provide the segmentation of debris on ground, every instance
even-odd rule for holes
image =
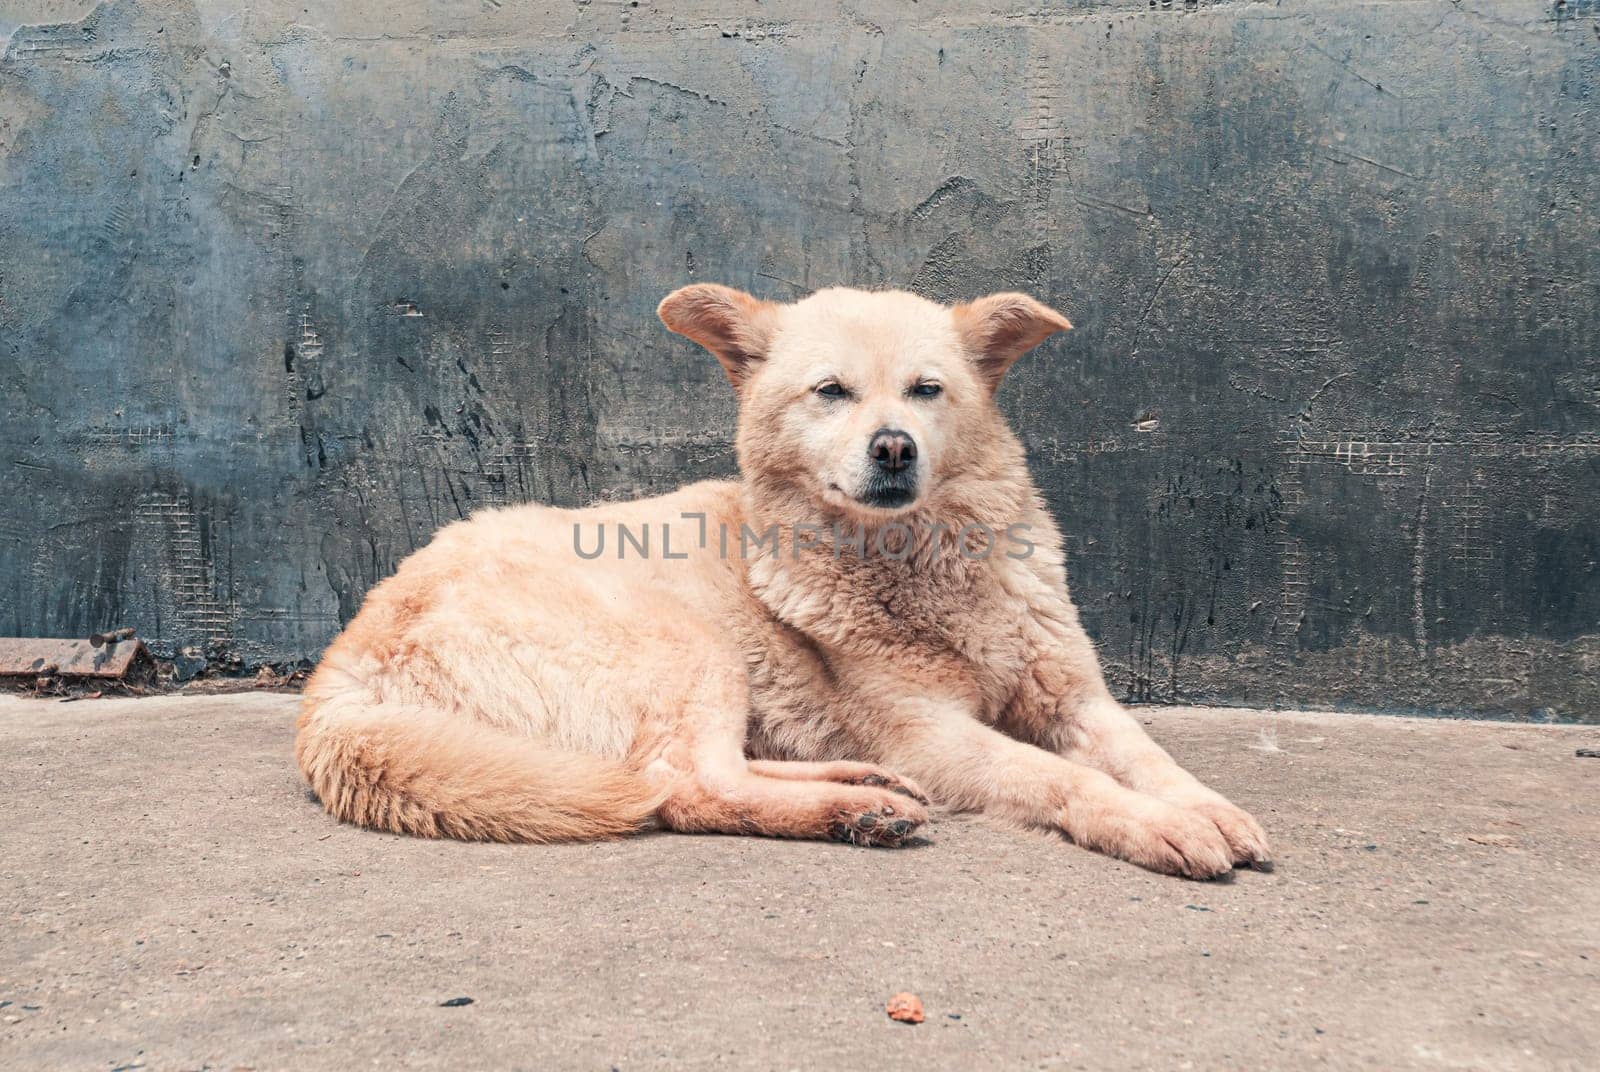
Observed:
[[[117,627],[81,638],[0,637],[0,688],[69,701],[97,699],[107,696],[142,696],[180,691],[213,694],[255,690],[300,691],[312,667],[304,660],[283,664],[248,664],[242,656],[216,640],[205,650],[192,646],[171,650],[171,658],[151,650],[130,627]]]
[[[467,996],[460,996],[445,1000],[439,1003],[439,1007],[461,1007],[470,1005],[474,1003],[474,999]]]
[[[179,682],[186,682],[204,673],[209,665],[201,649],[191,646],[176,650],[171,660],[173,678]]]
[[[1576,757],[1581,758],[1600,758],[1600,748],[1578,748],[1575,752]]]
[[[917,996],[908,992],[900,992],[889,999],[886,1009],[889,1018],[904,1023],[916,1024],[924,1022],[924,1011],[922,1003]]]
[[[1516,844],[1514,839],[1507,835],[1499,833],[1485,833],[1481,834],[1468,835],[1467,840],[1477,844],[1495,847],[1511,847]]]

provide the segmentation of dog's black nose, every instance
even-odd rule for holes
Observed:
[[[897,473],[910,467],[916,459],[916,445],[910,434],[897,429],[881,428],[874,433],[869,446],[869,454],[878,468],[886,472]]]

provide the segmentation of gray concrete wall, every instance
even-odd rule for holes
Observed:
[[[580,3],[140,0],[9,2],[0,24],[0,419],[0,633],[77,634],[126,623],[165,646],[208,643],[253,662],[315,657],[373,584],[440,525],[490,503],[634,496],[731,469],[732,401],[713,362],[655,323],[657,299],[686,280],[725,281],[777,299],[833,283],[904,286],[944,300],[1018,287],[1057,303],[1079,326],[1018,366],[1002,394],[1070,541],[1074,589],[1118,691],[1131,698],[1334,705],[1600,720],[1600,27],[1595,0],[1329,0],[1275,3]]]

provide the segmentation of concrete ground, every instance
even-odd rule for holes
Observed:
[[[1575,758],[1574,748],[1600,745],[1597,729],[1191,709],[1143,709],[1141,716],[1178,758],[1262,819],[1275,839],[1278,871],[1207,885],[1154,876],[1040,835],[1011,831],[976,818],[938,816],[924,846],[898,851],[737,838],[648,835],[613,844],[542,847],[435,843],[370,833],[332,823],[306,795],[290,760],[294,696],[248,695],[55,703],[0,697],[0,1067],[15,1069],[619,1068],[1352,1068],[1594,1069],[1600,1041],[1600,760]],[[928,1021],[910,1027],[886,1019],[884,1001],[901,989],[921,995]]]

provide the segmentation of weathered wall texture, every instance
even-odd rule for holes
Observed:
[[[1328,0],[1274,3],[620,3],[112,0],[97,6],[47,0],[18,13],[14,0],[0,22],[0,401],[0,634],[77,634],[124,623],[167,646],[214,643],[253,662],[315,657],[373,584],[440,525],[490,503],[634,496],[731,469],[732,402],[713,362],[659,327],[651,311],[665,291],[690,280],[726,281],[778,299],[832,283],[905,286],[944,300],[1019,287],[1060,305],[1079,326],[1020,365],[1002,394],[1070,539],[1074,588],[1118,690],[1131,698],[1451,710],[1600,721],[1600,21],[1595,0]]]

